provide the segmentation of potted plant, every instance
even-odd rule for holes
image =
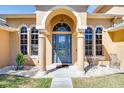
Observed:
[[[16,70],[21,70],[25,67],[24,66],[26,60],[24,55],[20,52],[16,55],[16,62],[17,66]]]

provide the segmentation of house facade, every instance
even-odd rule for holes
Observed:
[[[42,72],[46,72],[46,65],[55,63],[70,64],[76,65],[79,70],[83,72],[85,64],[92,62],[96,62],[97,64],[109,66],[112,64],[119,65],[119,68],[124,68],[124,56],[123,58],[124,52],[124,6],[118,6],[114,5],[108,6],[106,5],[98,6],[93,13],[89,14],[86,12],[89,6],[87,5],[68,5],[64,6],[56,5],[36,5],[36,12],[32,14],[11,14],[1,15],[0,30],[0,67],[2,67],[15,64],[15,58],[18,52],[22,52],[25,56],[27,60],[26,61],[26,65],[31,65],[40,66]]]

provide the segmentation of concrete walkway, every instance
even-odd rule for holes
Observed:
[[[73,87],[72,83],[71,78],[53,78],[51,86],[51,88],[73,88]]]
[[[17,71],[15,70],[14,70],[13,66],[8,66],[0,69],[0,74],[6,74],[15,75],[19,75],[27,77],[36,78],[53,78],[51,86],[51,88],[71,88],[73,87],[72,84],[71,78],[82,77],[92,77],[101,76],[108,75],[116,73],[124,73],[124,70],[120,69],[115,69],[107,67],[101,67],[101,66],[93,68],[87,71],[87,73],[82,72],[78,71],[75,65],[68,66],[66,67],[62,67],[58,68],[58,66],[57,68],[58,64],[51,64],[53,65],[48,65],[47,68],[48,73],[45,75],[41,75],[41,73],[39,73],[40,67],[30,66],[24,66],[26,67],[22,70]]]
[[[96,67],[91,69],[86,73],[78,71],[75,65],[74,65],[67,67],[60,68],[56,68],[56,64],[51,64],[53,65],[48,65],[47,68],[48,73],[45,75],[44,76],[39,73],[39,68],[41,67],[31,66],[24,66],[26,67],[22,70],[14,70],[12,66],[7,66],[3,68],[0,69],[0,74],[6,74],[15,75],[19,75],[27,77],[36,78],[65,78],[80,77],[90,77],[101,76],[108,75],[116,73],[124,73],[124,70],[122,69],[115,69],[107,67]]]

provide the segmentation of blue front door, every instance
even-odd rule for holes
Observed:
[[[63,63],[67,64],[71,63],[72,59],[71,61],[71,35],[61,34],[63,35],[57,34],[53,34],[53,38],[52,42],[54,43],[52,43],[53,49],[53,62],[56,63]]]

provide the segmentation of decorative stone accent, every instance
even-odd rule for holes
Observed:
[[[110,64],[109,64],[111,68],[120,68],[120,60],[118,58],[117,54],[111,54],[109,55],[110,57]]]

